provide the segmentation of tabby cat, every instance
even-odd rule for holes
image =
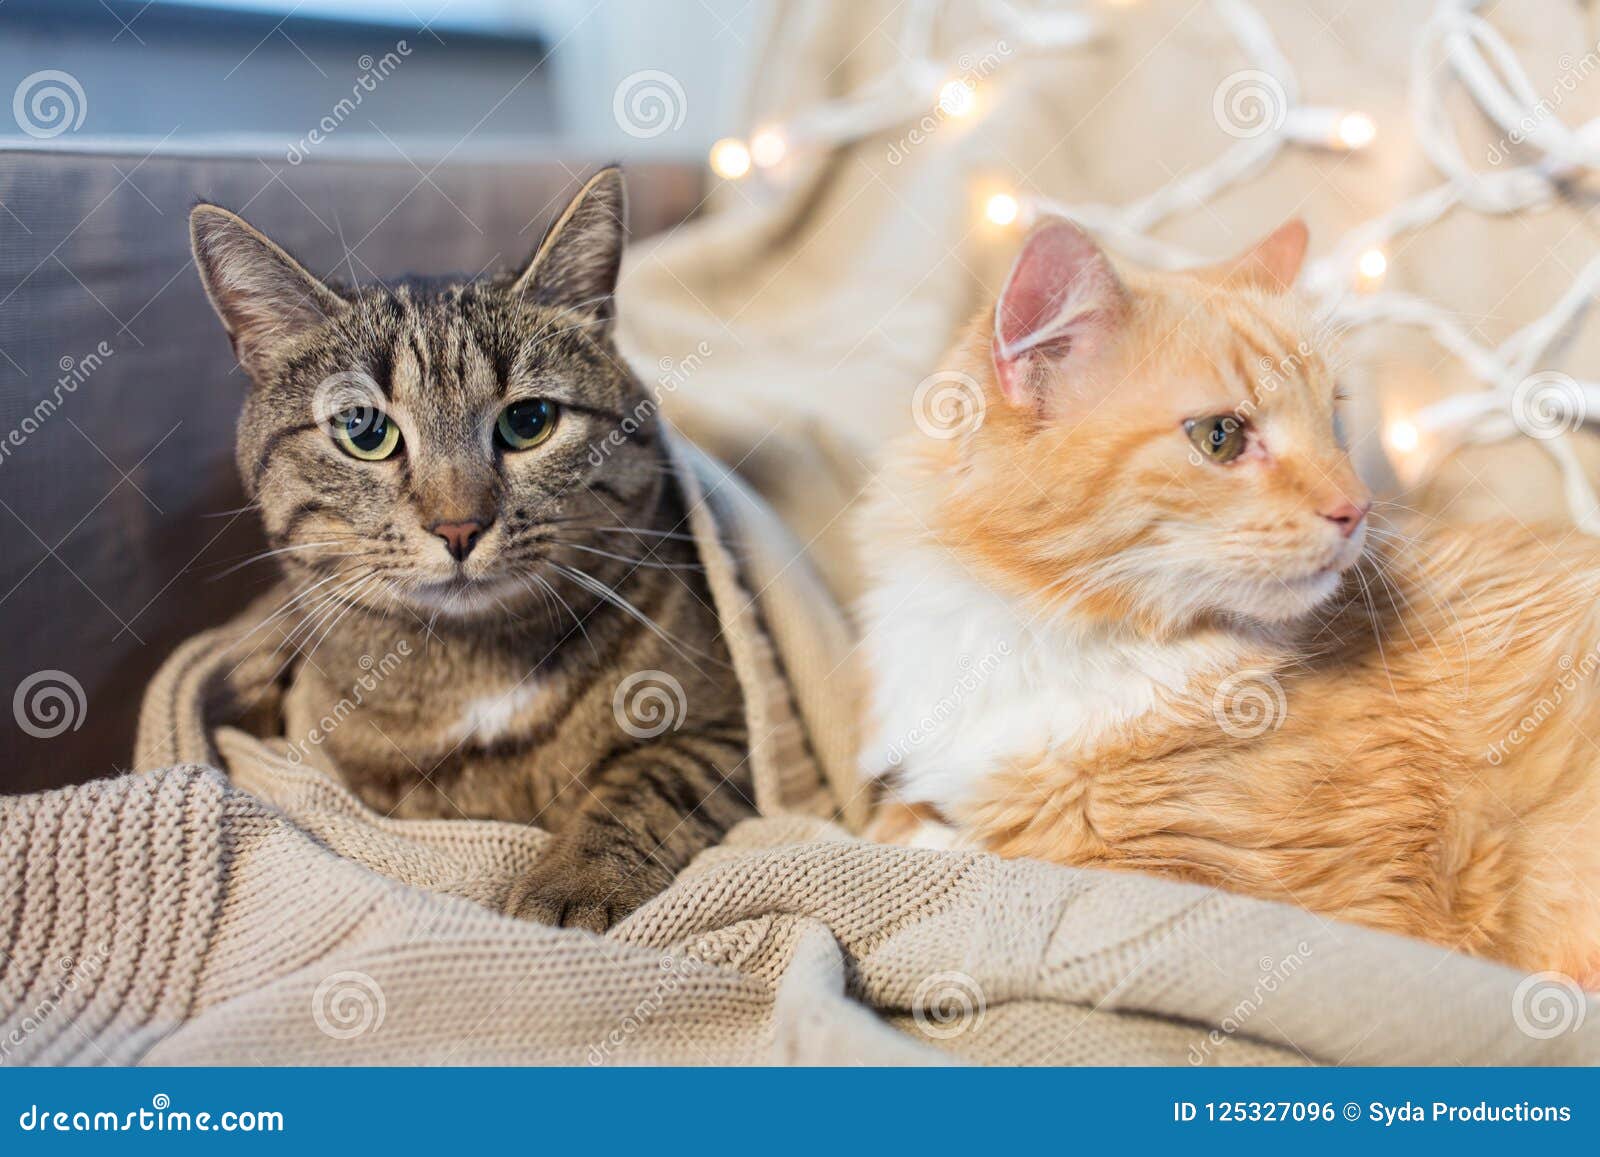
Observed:
[[[595,175],[554,223],[525,269],[496,279],[341,287],[318,279],[234,213],[202,203],[191,214],[192,249],[207,292],[252,383],[238,427],[237,462],[285,580],[280,601],[259,632],[288,654],[281,667],[282,719],[294,752],[337,772],[367,804],[390,815],[536,822],[556,835],[512,901],[517,915],[601,931],[661,890],[690,859],[751,810],[743,706],[652,403],[612,342],[613,298],[625,233],[623,178],[614,168]]]
[[[1283,901],[1533,969],[1558,969],[1590,985],[1600,982],[1600,745],[1600,542],[1576,533],[1541,541],[1516,523],[1453,529],[1381,525],[1336,433],[1337,387],[1314,329],[1288,290],[1305,253],[1306,229],[1292,222],[1230,266],[1177,273],[1119,272],[1073,223],[1052,218],[1030,233],[997,301],[979,317],[948,365],[973,383],[969,419],[945,440],[917,434],[894,447],[860,528],[872,585],[864,620],[876,688],[864,771],[887,776],[898,804],[882,813],[878,834],[902,840],[942,840],[1068,864],[1153,872]]]

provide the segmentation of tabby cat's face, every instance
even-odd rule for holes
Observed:
[[[315,280],[272,243],[234,216],[204,205],[194,215],[195,248],[208,287],[254,385],[241,417],[237,456],[247,491],[260,505],[270,542],[290,572],[369,607],[403,603],[420,612],[470,615],[543,603],[568,567],[603,580],[616,564],[616,528],[637,525],[663,483],[655,428],[640,386],[618,357],[609,336],[610,306],[622,241],[622,190],[617,172],[608,169],[578,196],[524,272],[515,278],[430,288],[416,284],[341,292]],[[627,416],[632,436],[611,439]]]

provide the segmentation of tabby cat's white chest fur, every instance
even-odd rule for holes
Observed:
[[[935,548],[922,548],[869,593],[863,602],[864,649],[872,672],[873,700],[861,757],[864,777],[894,776],[900,799],[949,811],[969,802],[983,780],[1011,761],[1039,757],[1053,751],[1087,749],[1108,732],[1182,693],[1197,672],[1225,667],[1235,648],[1222,634],[1195,636],[1171,645],[1128,642],[1095,632],[1070,630],[1035,617],[1030,610],[984,586],[957,561]]]
[[[512,732],[520,714],[542,694],[543,689],[539,682],[530,677],[503,690],[470,699],[466,704],[463,713],[456,726],[456,734],[460,742],[492,743]]]

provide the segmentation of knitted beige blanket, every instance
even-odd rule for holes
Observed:
[[[470,821],[396,821],[376,814],[277,741],[216,723],[211,691],[258,612],[183,645],[148,688],[135,775],[0,803],[0,1064],[937,1063],[953,1060],[1028,1064],[1579,1063],[1600,1061],[1600,1015],[1555,979],[1525,980],[1509,970],[1279,906],[1156,879],[861,843],[846,832],[863,814],[850,774],[849,634],[833,601],[768,510],[708,457],[680,448],[693,525],[747,699],[758,802],[763,810],[606,937],[524,923],[501,914],[514,881],[536,861],[545,833],[518,825]]]

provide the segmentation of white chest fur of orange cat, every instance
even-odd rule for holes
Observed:
[[[1051,219],[1030,233],[999,295],[941,367],[973,385],[963,421],[892,443],[859,512],[858,537],[867,584],[861,610],[871,695],[860,768],[889,788],[875,831],[881,838],[1167,875],[1273,899],[1527,967],[1600,982],[1600,793],[1600,619],[1600,542],[1567,532],[1540,539],[1518,526],[1404,533],[1378,516],[1337,435],[1338,384],[1312,327],[1288,292],[1307,245],[1303,225],[1284,226],[1235,263],[1180,273],[1120,272],[1072,223]]]
[[[869,778],[892,775],[897,795],[906,802],[928,804],[944,815],[960,814],[1001,762],[1091,756],[1097,741],[1183,693],[1196,673],[1226,669],[1239,655],[1236,641],[1220,632],[1205,632],[1171,645],[1116,638],[1095,630],[1074,631],[1045,619],[984,586],[955,559],[934,546],[914,550],[901,571],[873,589],[864,600],[865,652],[876,675],[874,719],[861,755],[861,771]]]

